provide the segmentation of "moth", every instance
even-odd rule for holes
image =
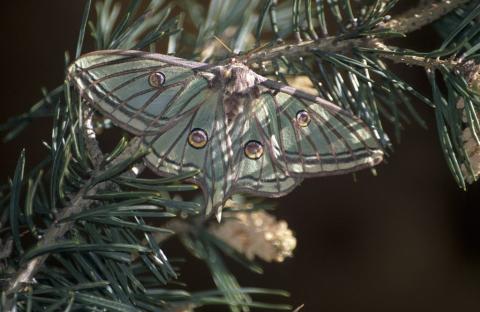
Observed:
[[[143,144],[151,148],[152,152],[145,156],[145,162],[153,171],[163,176],[175,175],[200,170],[199,174],[191,180],[203,190],[207,213],[219,210],[228,198],[234,193],[246,193],[268,197],[280,197],[290,192],[306,177],[343,174],[374,166],[383,160],[382,148],[372,132],[362,120],[326,100],[258,75],[244,64],[233,59],[225,65],[212,65],[189,61],[176,57],[139,51],[106,50],[89,53],[79,58],[68,68],[68,78],[87,102],[110,119],[119,127],[142,139]]]

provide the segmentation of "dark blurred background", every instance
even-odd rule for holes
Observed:
[[[478,311],[480,307],[480,185],[472,185],[467,192],[458,189],[451,176],[443,157],[436,134],[433,112],[417,101],[418,110],[428,123],[429,131],[413,124],[406,128],[401,142],[395,142],[395,151],[385,164],[378,167],[378,176],[374,177],[367,171],[358,174],[356,183],[350,175],[307,180],[291,194],[277,201],[279,206],[276,214],[287,221],[296,234],[298,244],[294,257],[281,264],[264,264],[265,275],[256,275],[232,265],[242,285],[281,288],[291,291],[291,298],[286,301],[295,306],[305,303],[305,311]],[[0,122],[25,111],[42,96],[39,89],[43,86],[51,89],[63,82],[64,50],[74,52],[84,1],[49,0],[45,1],[6,1],[2,6],[0,22],[2,46],[1,54],[2,82]],[[47,119],[36,122],[15,141],[1,145],[0,177],[4,180],[12,176],[18,156],[24,146],[27,150],[27,162],[31,165],[40,160],[45,151],[40,141],[49,140],[51,121]],[[189,281],[194,289],[210,288],[212,284],[205,266],[201,262],[190,261],[182,265],[183,279]],[[432,28],[428,27],[397,43],[421,50],[429,50],[440,44]],[[429,88],[422,71],[415,68],[396,66],[397,72],[429,95]],[[167,250],[168,255],[175,256],[180,249],[171,251]]]

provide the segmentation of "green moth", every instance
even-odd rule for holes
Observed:
[[[382,161],[383,155],[381,146],[364,122],[350,113],[323,99],[271,80],[257,74],[245,65],[232,59],[227,65],[212,65],[189,61],[171,56],[137,51],[108,50],[95,52],[82,56],[69,68],[68,77],[84,99],[120,127],[141,138],[145,145],[151,147],[152,152],[145,157],[146,164],[156,173],[166,176],[190,172],[200,169],[200,173],[191,181],[201,187],[204,193],[207,213],[213,210],[219,211],[226,200],[234,193],[248,193],[260,196],[273,197],[283,196],[292,190],[306,177],[342,174],[373,166]]]

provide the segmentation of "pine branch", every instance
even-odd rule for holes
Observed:
[[[365,38],[348,39],[342,40],[335,36],[332,36],[324,38],[317,41],[312,40],[279,45],[275,47],[263,49],[257,52],[240,57],[239,56],[239,61],[244,61],[248,64],[267,62],[280,57],[299,57],[307,55],[311,55],[313,51],[330,52],[334,53],[337,52],[346,52],[350,51],[355,47],[364,46],[368,44],[369,40]]]
[[[392,52],[399,49],[389,48],[377,38],[371,38],[371,36],[367,36],[359,38],[345,39],[341,36],[332,36],[324,38],[280,45],[270,48],[263,49],[251,54],[247,54],[239,59],[250,64],[255,63],[260,63],[281,57],[300,57],[306,55],[310,55],[315,51],[335,53],[338,52],[346,53],[350,52],[355,48],[367,50],[373,48],[377,48],[376,52],[380,54],[383,58],[389,59],[395,62],[426,67],[438,66],[442,65],[455,66],[457,63],[453,61],[446,61],[438,60],[426,57],[412,56],[395,56]],[[393,33],[397,33],[406,34],[427,25],[458,7],[470,0],[461,0],[445,1],[438,3],[432,0],[413,8],[396,18],[379,24],[376,30],[387,29]]]
[[[71,216],[82,212],[90,207],[96,201],[88,198],[90,196],[95,195],[101,191],[111,189],[114,184],[109,181],[99,183],[91,187],[91,184],[104,172],[95,173],[78,192],[72,200],[69,206],[62,209],[51,226],[43,237],[37,244],[37,248],[48,246],[56,242],[64,236],[74,225],[74,221],[61,221]],[[27,262],[20,268],[9,282],[5,292],[7,297],[3,307],[5,311],[11,311],[13,307],[12,295],[31,283],[34,276],[41,267],[48,257],[48,254],[37,257]],[[123,162],[137,153],[140,145],[140,138],[133,138],[130,142],[127,148],[116,158],[112,162],[110,168]]]

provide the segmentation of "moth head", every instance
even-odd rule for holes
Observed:
[[[232,77],[232,72],[230,67],[222,67],[221,71],[221,75],[224,80],[230,80]]]

